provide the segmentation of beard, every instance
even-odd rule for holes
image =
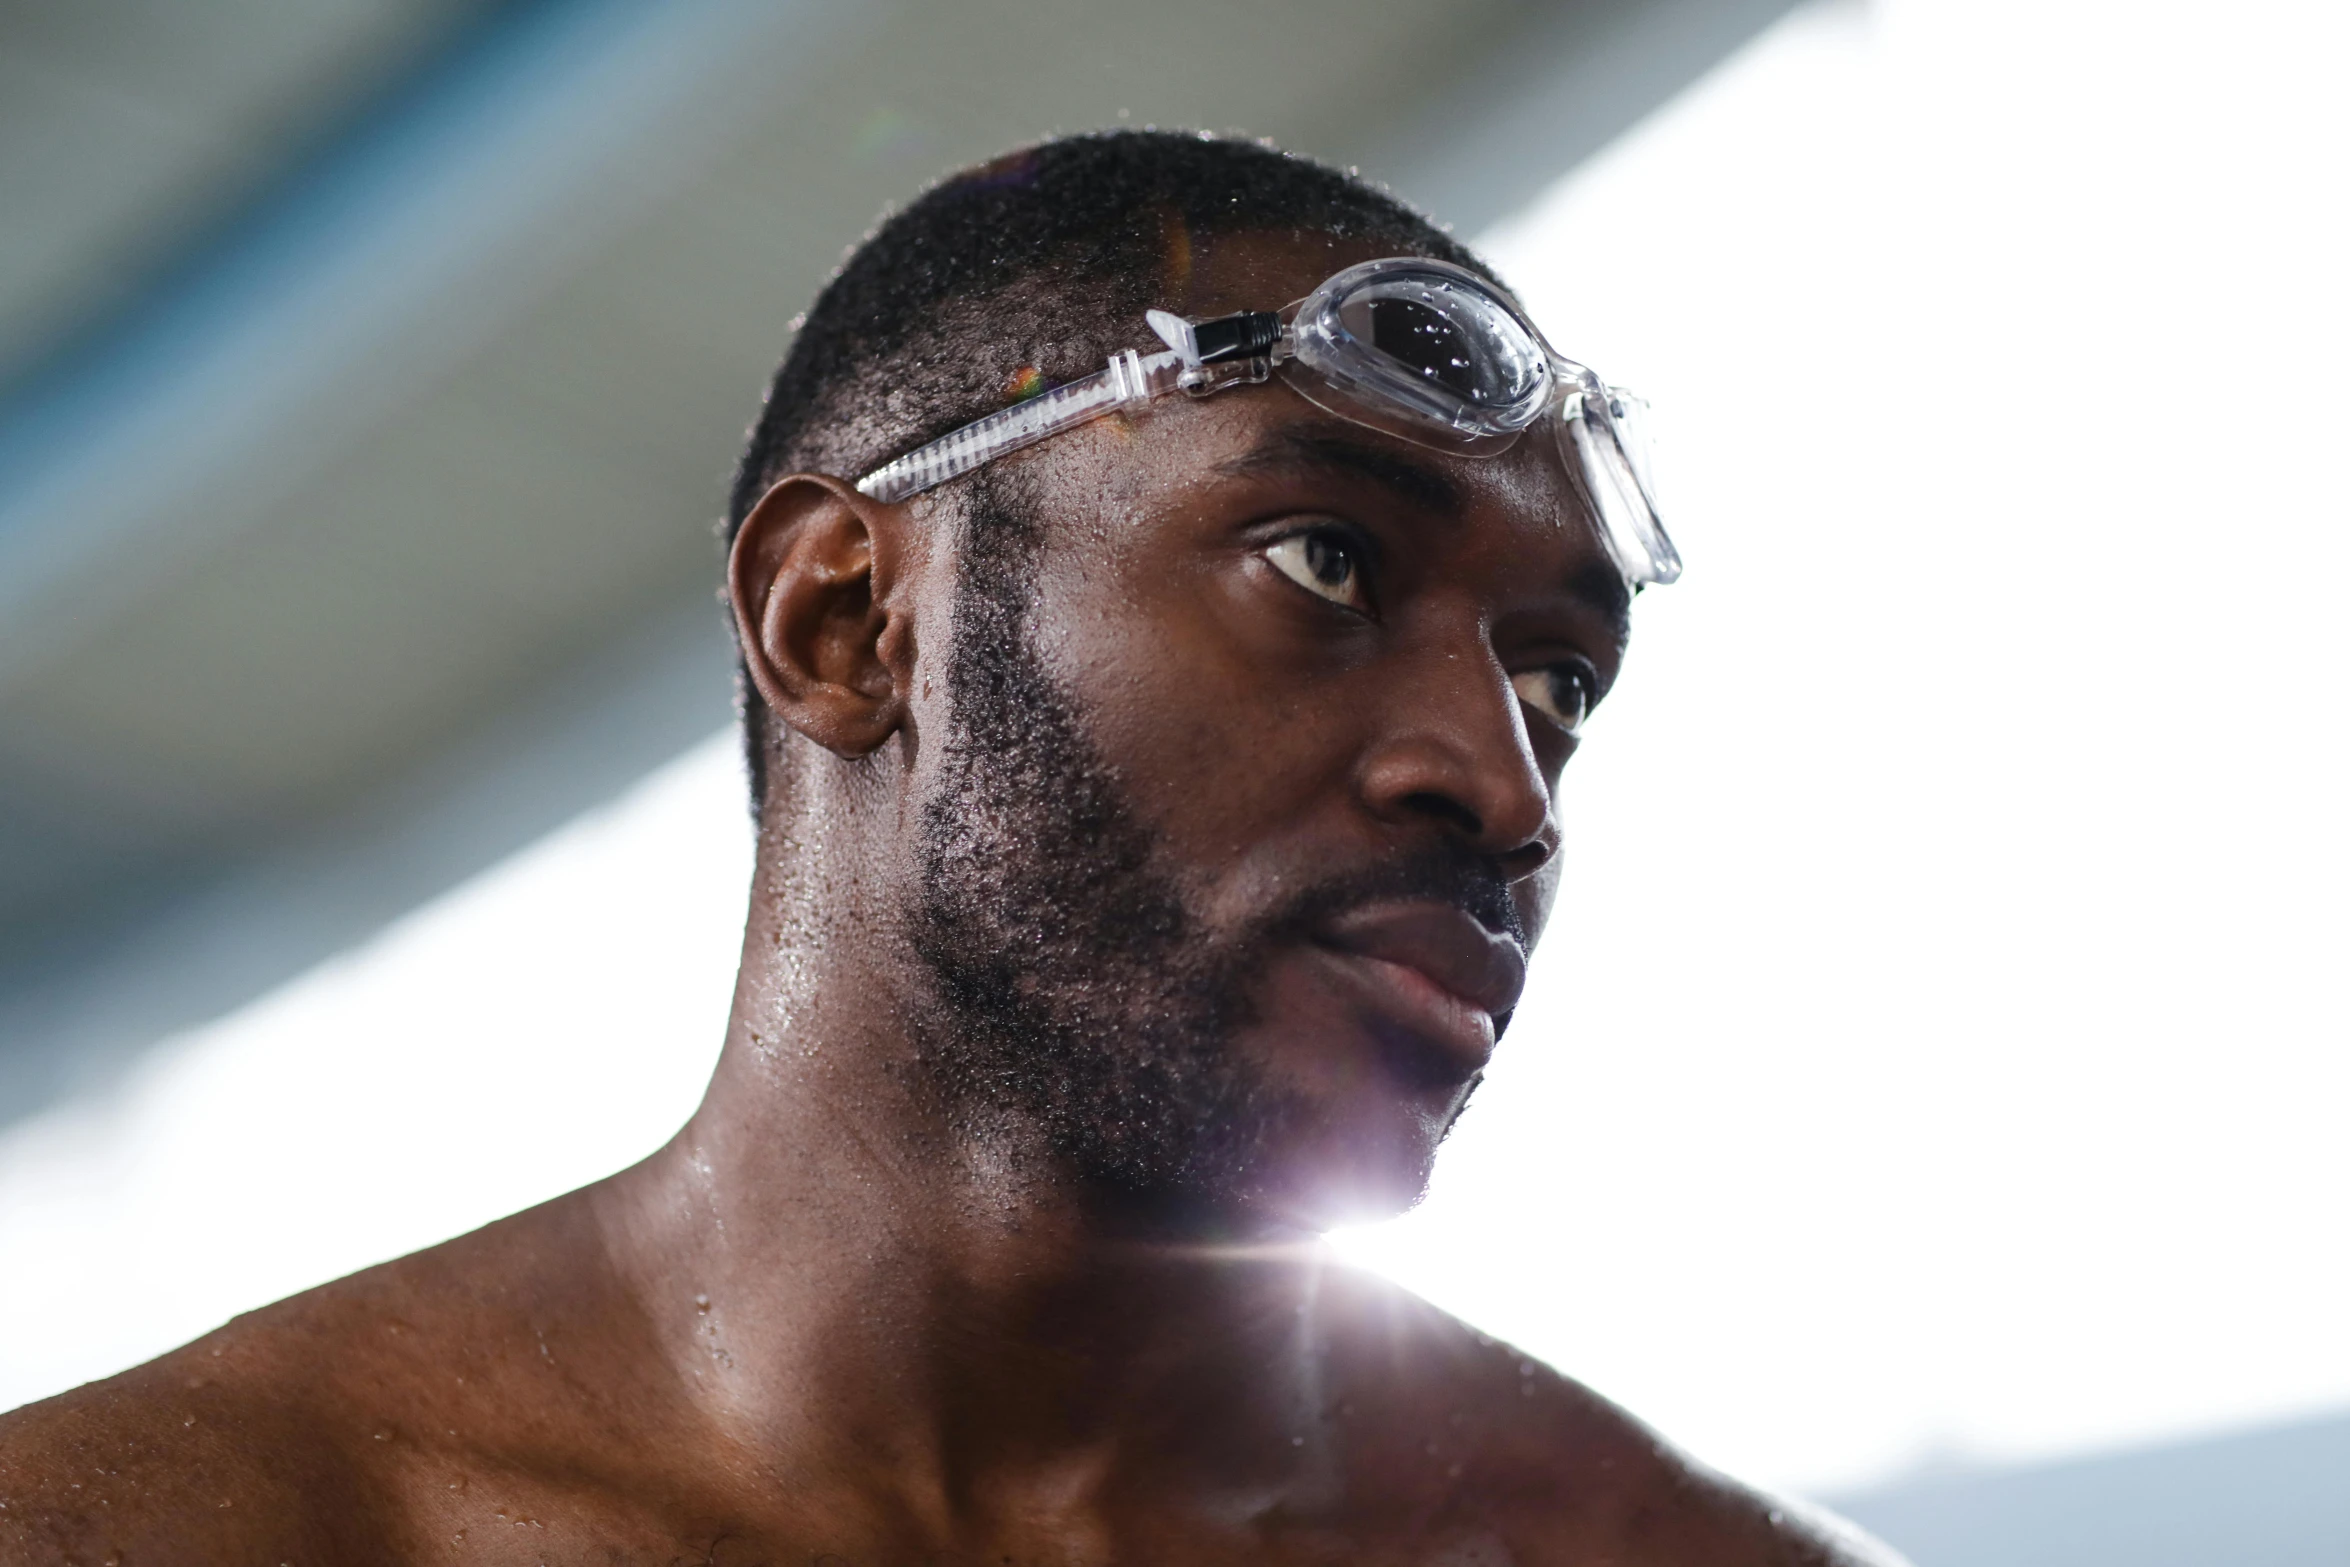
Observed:
[[[1238,1219],[1269,1195],[1276,1154],[1312,1138],[1317,1117],[1306,1096],[1281,1086],[1235,1042],[1258,1015],[1254,997],[1263,967],[1338,911],[1378,896],[1439,897],[1524,940],[1522,921],[1497,868],[1462,848],[1441,846],[1312,883],[1228,934],[1209,931],[1166,868],[1157,835],[1136,813],[1090,739],[1075,700],[1048,674],[1025,632],[1031,603],[1024,583],[1040,541],[984,484],[975,485],[949,661],[949,724],[938,787],[921,809],[918,880],[907,922],[912,948],[934,979],[938,1014],[917,1030],[920,1065],[964,1136],[1000,1138],[1008,1121],[1039,1137],[1058,1167],[1095,1195],[1170,1217]],[[1453,1072],[1463,1109],[1475,1080],[1407,1051],[1386,1062],[1402,1082],[1425,1088],[1431,1073]]]

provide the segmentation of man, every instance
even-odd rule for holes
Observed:
[[[157,1362],[0,1422],[0,1561],[53,1562],[1404,1563],[1850,1563],[1887,1560],[1873,1546],[1707,1474],[1577,1384],[1316,1250],[1319,1228],[1411,1205],[1510,1014],[1558,875],[1554,789],[1583,717],[1618,673],[1632,588],[1678,570],[1630,461],[1627,403],[1549,351],[1472,256],[1421,219],[1347,177],[1249,144],[1127,133],[1054,142],[960,175],[881,228],[823,293],[782,366],[735,486],[727,590],[739,635],[760,852],[727,1047],[705,1104],[672,1144],[635,1169],[479,1232],[251,1315]]]

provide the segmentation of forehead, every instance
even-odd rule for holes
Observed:
[[[1197,237],[1181,233],[1171,235],[1163,276],[1167,297],[1157,306],[1195,317],[1277,308],[1304,297],[1330,275],[1360,262],[1417,250],[1394,243],[1349,239],[1316,230],[1256,231]]]

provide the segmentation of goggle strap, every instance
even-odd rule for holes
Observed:
[[[1184,364],[1173,351],[1144,355],[1127,349],[1113,356],[1102,372],[1056,388],[961,427],[869,473],[856,484],[859,491],[876,500],[891,504],[928,490],[1004,456],[1123,407],[1142,405],[1175,388]]]

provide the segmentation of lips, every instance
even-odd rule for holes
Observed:
[[[1321,945],[1354,960],[1396,1021],[1434,1038],[1480,1065],[1491,1049],[1495,1025],[1517,1004],[1525,979],[1525,957],[1516,940],[1497,934],[1457,907],[1432,901],[1374,903],[1347,912],[1317,933]]]

